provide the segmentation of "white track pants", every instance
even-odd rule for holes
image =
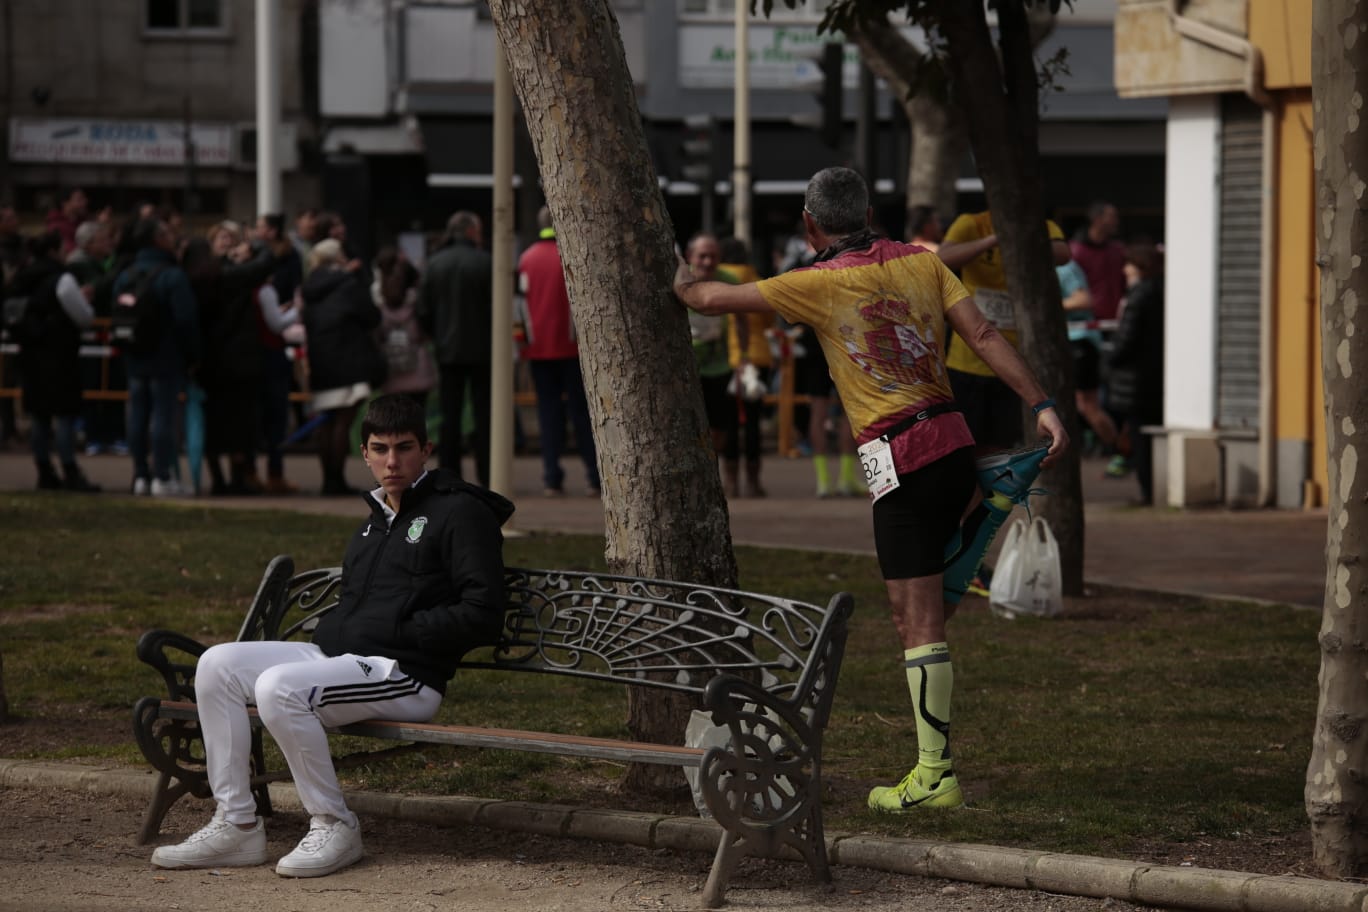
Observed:
[[[198,662],[194,685],[205,746],[208,780],[219,809],[230,823],[251,824],[255,818],[255,802],[250,789],[251,732],[247,706],[256,705],[263,723],[286,757],[302,804],[310,816],[330,815],[355,827],[357,820],[346,806],[329,751],[325,728],[373,718],[397,721],[428,721],[436,714],[442,695],[401,672],[391,658],[349,655],[329,657],[313,644],[301,642],[256,641],[224,643],[207,649]]]

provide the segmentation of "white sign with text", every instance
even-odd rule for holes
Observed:
[[[10,120],[9,153],[10,161],[87,164],[184,166],[185,162],[185,124],[173,121],[136,121],[77,119],[55,119],[39,120],[15,118]],[[232,163],[233,128],[223,124],[193,124],[191,133],[197,165],[212,167],[229,167]]]

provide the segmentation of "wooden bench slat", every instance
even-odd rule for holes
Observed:
[[[626,762],[638,762],[685,767],[700,767],[705,750],[697,748],[552,733],[429,723],[399,722],[387,720],[369,720],[328,729],[331,733],[440,744],[549,753]],[[196,703],[162,700],[159,716],[190,722],[198,719]],[[248,711],[256,724],[260,724],[255,708]]]

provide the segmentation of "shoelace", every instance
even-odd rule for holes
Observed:
[[[335,825],[313,824],[309,831],[299,845],[297,850],[311,853],[319,851],[328,840]]]
[[[186,841],[188,843],[194,843],[208,839],[223,831],[225,828],[233,825],[224,819],[216,816],[211,822],[189,837]]]

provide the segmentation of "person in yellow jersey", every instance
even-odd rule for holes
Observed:
[[[913,706],[917,740],[917,763],[896,785],[873,788],[867,802],[873,811],[915,814],[926,808],[955,808],[965,803],[950,751],[950,709],[953,674],[946,627],[962,593],[952,591],[951,579],[972,575],[988,544],[983,532],[1025,498],[1041,466],[1060,457],[1070,441],[1055,407],[1015,348],[981,314],[973,298],[937,255],[920,247],[889,240],[871,230],[868,188],[859,173],[840,167],[821,170],[808,182],[802,221],[818,257],[812,265],[757,282],[735,285],[701,279],[682,260],[674,280],[675,295],[691,310],[704,314],[773,312],[815,330],[860,449],[871,496],[876,550],[902,652],[901,660]],[[942,359],[947,322],[1004,383],[1033,408],[1045,446],[975,464],[973,439],[955,401]],[[985,500],[970,511],[981,492]]]
[[[729,390],[733,403],[727,410],[728,420],[723,451],[724,481],[729,496],[762,497],[767,496],[761,481],[762,456],[761,445],[761,423],[764,393],[768,388],[774,365],[768,333],[775,323],[773,314],[751,313],[731,315],[728,319],[728,356],[733,375]],[[745,242],[732,236],[721,241],[721,261],[718,270],[729,275],[738,283],[758,281],[759,276],[753,265]],[[739,487],[740,460],[744,453],[746,488]]]
[[[990,211],[959,215],[945,233],[937,254],[952,269],[959,270],[962,281],[981,313],[1013,347],[1019,346],[1014,300],[1008,288],[1001,254]],[[960,407],[981,453],[1015,447],[1022,441],[1021,411],[1017,395],[963,337],[956,333],[949,341],[946,363],[955,400]],[[1060,227],[1052,221],[1046,221],[1055,267],[1071,260],[1070,248]]]

